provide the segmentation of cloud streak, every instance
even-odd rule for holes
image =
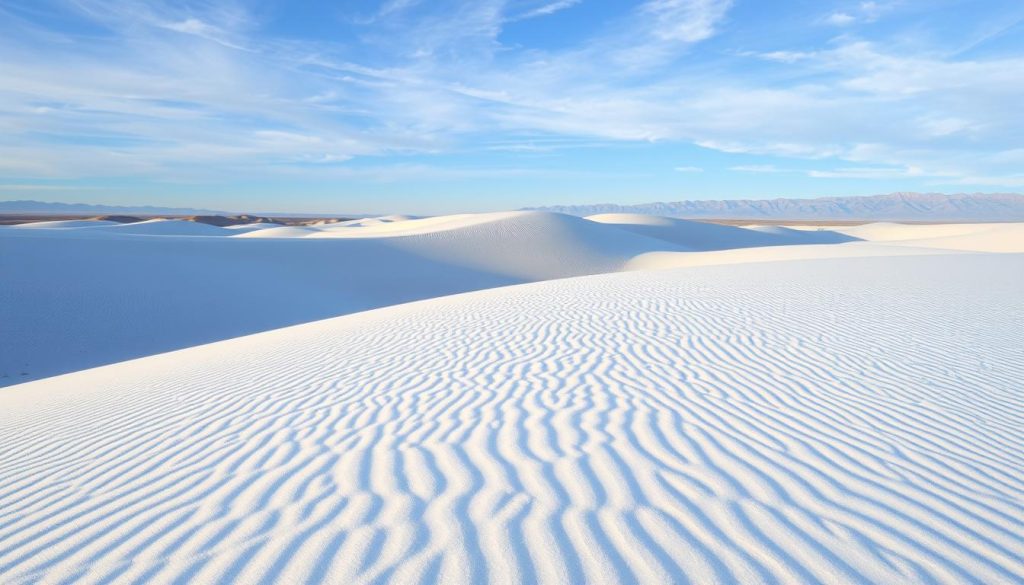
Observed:
[[[751,49],[744,37],[730,37],[732,2],[725,0],[648,0],[575,37],[572,42],[528,45],[505,38],[512,23],[522,26],[559,12],[592,10],[587,1],[567,0],[544,2],[391,0],[364,14],[342,14],[337,21],[348,27],[337,37],[298,38],[281,33],[244,4],[218,5],[80,0],[43,3],[42,13],[76,19],[76,27],[57,28],[36,9],[1,8],[8,24],[0,25],[0,174],[20,178],[65,178],[101,176],[222,177],[241,172],[274,173],[297,167],[312,173],[353,161],[435,155],[471,149],[536,153],[549,148],[518,138],[524,135],[559,138],[569,143],[690,143],[721,152],[799,159],[836,159],[849,165],[805,174],[811,178],[883,179],[908,176],[993,185],[1018,183],[1017,168],[1002,155],[1018,148],[1024,125],[1018,107],[1024,100],[1024,58],[1016,51],[966,59],[924,46],[911,50],[882,38],[869,40],[844,34],[816,47],[778,44]],[[864,2],[821,13],[820,19],[848,13],[853,24],[877,21],[889,15],[889,6]]]

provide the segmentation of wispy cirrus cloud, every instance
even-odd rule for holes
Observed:
[[[689,143],[720,152],[792,159],[834,159],[847,163],[807,178],[885,179],[897,176],[980,184],[1014,184],[1016,167],[1002,154],[1019,149],[1024,123],[1018,111],[1024,92],[1017,73],[1024,69],[1024,50],[1009,50],[968,58],[921,43],[910,48],[882,38],[866,39],[848,33],[814,44],[775,42],[751,48],[748,35],[730,36],[734,6],[729,0],[647,0],[621,10],[590,29],[575,31],[570,41],[531,42],[530,37],[508,38],[511,22],[522,28],[558,12],[597,10],[588,1],[390,1],[334,15],[338,35],[301,36],[275,29],[273,15],[246,4],[54,0],[31,5],[16,2],[0,7],[7,24],[0,24],[0,173],[24,178],[134,175],[150,177],[225,176],[241,172],[272,173],[295,167],[311,174],[366,158],[390,160],[478,149],[491,152],[549,152],[560,149],[518,136],[553,137],[568,144]],[[890,6],[865,1],[823,9],[819,19],[844,11],[863,23],[889,17]],[[76,23],[71,27],[54,26],[53,14]],[[766,173],[767,163],[734,170]]]
[[[553,1],[548,1],[536,6],[527,8],[524,12],[512,16],[507,20],[514,21],[525,20],[554,14],[573,7],[579,4],[583,0],[555,0]]]
[[[841,27],[845,27],[861,23],[871,23],[876,21],[887,12],[892,9],[892,3],[886,2],[872,1],[868,0],[851,4],[844,9],[835,11],[827,15],[824,20],[828,24]]]
[[[640,9],[642,13],[653,17],[651,31],[654,36],[662,40],[689,43],[699,42],[713,36],[732,4],[731,0],[648,0]]]

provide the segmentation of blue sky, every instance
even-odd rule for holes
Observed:
[[[437,213],[502,209],[544,204],[873,194],[894,191],[1021,191],[1024,187],[1024,3],[1019,0],[838,1],[696,0],[455,0],[176,2],[108,0],[1,0],[0,5],[0,198],[187,206],[256,211]]]

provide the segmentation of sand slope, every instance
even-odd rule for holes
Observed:
[[[788,227],[772,225],[774,226],[749,226],[745,229],[766,234],[774,235],[787,245],[804,244],[831,244],[858,241],[862,239],[849,234],[842,233],[832,230],[822,228],[799,230]]]
[[[0,229],[0,357],[0,386],[281,327],[394,304],[491,287],[620,270],[634,257],[649,251],[680,248],[573,217],[531,212],[434,219],[434,227],[417,224],[399,234],[388,232],[382,236],[277,237],[281,232],[319,235],[317,228],[279,227],[260,229],[234,236],[231,229],[173,220],[80,229]]]
[[[0,393],[0,572],[5,582],[286,583],[686,583],[1011,583],[1023,581],[1024,410],[1019,389],[1024,370],[1024,255],[956,254],[779,262],[585,277],[478,292],[367,312],[16,386]]]
[[[828,244],[819,245],[775,246],[718,250],[696,253],[687,253],[656,251],[638,255],[627,263],[625,270],[661,270],[674,268],[803,260],[855,258],[885,256],[945,255],[961,251],[936,247],[918,247],[907,245],[892,245],[886,243],[855,242],[839,246]]]
[[[18,224],[7,226],[12,229],[70,229],[91,228],[121,225],[116,222],[107,220],[56,220],[52,221],[43,221]]]
[[[145,235],[178,236],[229,236],[237,232],[221,227],[192,221],[173,219],[153,219],[144,221],[104,226],[94,233],[98,234],[107,233]]]
[[[887,223],[878,223],[842,229],[844,233],[870,241],[898,245],[955,250],[1016,253],[1024,252],[1024,223],[962,224],[934,225],[907,225]]]
[[[702,251],[763,246],[785,245],[793,242],[777,235],[739,227],[639,214],[616,213],[592,215],[585,218],[591,221],[620,228],[635,233],[664,240],[681,246],[690,251]]]
[[[1013,224],[979,223],[923,224],[906,224],[887,222],[876,222],[854,226],[838,226],[832,229],[837,232],[847,234],[863,240],[874,241],[901,241],[956,236],[978,232],[1002,225],[1015,225]]]
[[[392,216],[311,226],[257,225],[225,228],[182,220],[157,220],[127,224],[104,222],[44,222],[0,229],[0,386],[364,310],[467,291],[552,279],[618,271],[834,257],[936,254],[949,250],[1005,252],[1024,251],[1024,224],[987,224],[944,226],[869,225],[847,228],[854,236],[828,231],[777,228],[749,229],[664,218],[618,214],[587,219],[543,212],[505,212],[420,218]]]

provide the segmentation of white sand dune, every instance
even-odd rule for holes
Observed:
[[[239,224],[224,226],[225,229],[238,231],[262,230],[275,228],[283,226],[281,224],[270,222],[265,222],[261,223]]]
[[[272,225],[265,228],[252,230],[248,230],[244,233],[232,236],[242,238],[297,238],[308,237],[319,232],[323,228],[317,225],[297,226]]]
[[[677,247],[570,216],[533,212],[408,221],[433,223],[437,229],[418,224],[397,235],[311,238],[317,228],[281,227],[257,230],[230,237],[156,237],[173,232],[208,235],[232,230],[188,222],[147,222],[131,233],[119,226],[72,230],[0,230],[0,324],[0,386],[363,310],[461,292],[540,280],[617,271],[638,254]]]
[[[1017,253],[1024,252],[1024,224],[1000,224],[987,229],[959,235],[905,241],[898,243],[915,246],[972,251],[989,252]]]
[[[1011,253],[1024,252],[1024,224],[1017,223],[963,224],[928,225],[910,225],[881,223],[845,228],[843,232],[865,240],[896,245],[956,250]]]
[[[390,215],[361,218],[323,225],[332,225],[336,227],[340,226],[351,227],[367,227],[378,226],[382,224],[401,222],[410,220],[421,219],[420,217],[407,215],[394,214]]]
[[[173,219],[154,219],[132,223],[127,223],[103,228],[104,232],[107,230],[121,234],[148,235],[175,236],[226,236],[235,235],[233,231],[226,228],[192,221]]]
[[[837,232],[846,234],[866,241],[883,241],[887,242],[938,238],[964,235],[986,230],[995,227],[1015,224],[979,223],[921,224],[905,224],[886,222],[877,222],[853,226],[838,226],[832,229]]]
[[[137,360],[8,388],[0,394],[0,570],[4,582],[245,583],[1019,583],[1024,581],[1024,409],[1019,388],[1024,371],[1024,255],[963,253],[778,262],[603,275],[495,289],[381,309]],[[349,243],[299,239],[289,245]]]
[[[797,230],[789,226],[751,226],[745,229],[775,235],[781,239],[784,245],[805,244],[831,244],[857,241],[862,239],[854,236],[823,228],[803,230]]]
[[[452,231],[459,232],[499,229],[503,231],[519,232],[541,228],[552,231],[552,235],[567,230],[587,229],[587,225],[578,217],[546,212],[525,211],[461,214],[420,218],[411,218],[400,221],[385,220],[381,218],[372,218],[332,224],[325,226],[318,230],[317,237],[341,237],[350,238],[422,236]],[[592,230],[592,234],[599,233]]]
[[[625,270],[661,270],[674,268],[776,262],[794,260],[821,260],[847,258],[934,255],[955,253],[959,250],[936,247],[920,247],[859,242],[840,245],[826,245],[776,246],[719,250],[697,253],[687,253],[655,251],[636,256],[626,265]]]
[[[748,228],[639,214],[617,213],[587,216],[588,220],[617,227],[642,235],[667,241],[682,246],[689,251],[710,251],[728,249],[784,245],[838,243],[856,241],[855,237],[828,231],[817,232],[790,230],[785,228],[769,227]]]
[[[92,228],[104,226],[110,226],[121,225],[117,222],[106,220],[56,220],[52,221],[45,221],[16,224],[8,227],[16,229],[65,229]]]
[[[110,233],[127,235],[196,236],[236,236],[248,231],[264,229],[277,226],[280,224],[247,224],[221,227],[192,221],[176,219],[153,219],[127,223],[104,220],[70,220],[35,222],[14,225],[9,227],[17,229],[73,229],[80,230],[87,229],[90,235]]]
[[[180,220],[161,220],[127,224],[86,223],[88,228],[38,226],[33,229],[0,228],[0,382],[1,386],[277,328],[400,303],[506,285],[617,271],[837,257],[938,254],[944,249],[1010,251],[1022,248],[1021,224],[982,225],[942,238],[821,245],[810,243],[829,236],[813,232],[802,246],[744,247],[784,241],[790,235],[637,215],[606,217],[611,223],[542,212],[506,212],[419,218],[385,218],[371,225],[271,226],[262,223],[251,229],[224,228]],[[683,250],[724,248],[720,251],[688,252]]]
[[[682,250],[682,248],[663,241],[613,229],[573,216],[542,212],[502,212],[437,217],[385,223],[356,230],[327,228],[312,237],[354,239],[408,252],[422,259],[468,267],[482,271],[497,272],[524,282],[621,270],[634,256],[657,250]]]

